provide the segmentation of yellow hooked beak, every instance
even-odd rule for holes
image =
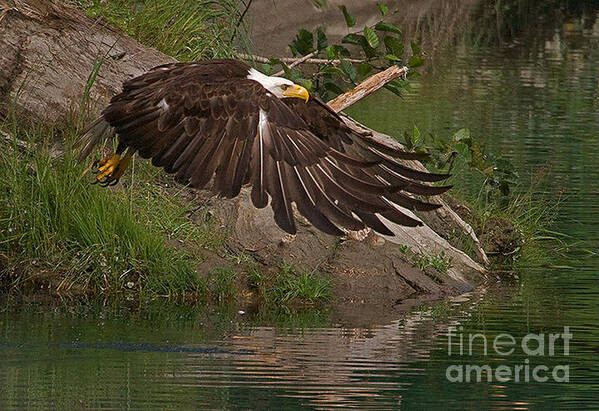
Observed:
[[[306,102],[309,100],[309,94],[307,90],[303,87],[299,85],[295,84],[293,85],[288,87],[282,94],[288,97],[294,97],[302,99]]]

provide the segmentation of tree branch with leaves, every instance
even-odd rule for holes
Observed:
[[[238,57],[259,63],[262,70],[269,74],[284,75],[293,81],[302,85],[325,100],[329,100],[352,89],[371,75],[393,67],[402,68],[406,65],[409,77],[419,76],[414,69],[422,65],[424,53],[416,43],[411,43],[411,53],[409,57],[405,57],[404,41],[401,29],[386,20],[396,12],[390,12],[387,6],[378,3],[381,18],[373,26],[365,26],[360,30],[354,30],[357,20],[349,12],[345,6],[340,6],[348,32],[338,43],[331,43],[322,25],[311,32],[301,28],[289,46],[294,57],[267,57],[242,54]],[[384,87],[397,95],[401,94],[408,83],[400,76],[388,79]],[[308,70],[301,70],[295,66],[305,63],[314,65]],[[275,73],[278,68],[282,69]]]

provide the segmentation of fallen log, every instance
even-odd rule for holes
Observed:
[[[244,190],[240,196],[231,200],[215,198],[203,191],[195,201],[202,201],[220,222],[227,235],[227,247],[234,251],[248,253],[265,266],[276,266],[283,261],[312,269],[321,268],[333,274],[336,297],[348,301],[391,305],[407,296],[456,294],[469,290],[482,281],[484,268],[437,234],[427,222],[433,214],[420,215],[426,226],[416,228],[394,227],[398,235],[384,239],[372,233],[364,241],[342,240],[319,232],[299,217],[298,234],[292,241],[274,224],[271,208],[255,209],[249,200],[248,190]],[[143,46],[101,20],[92,21],[76,8],[48,0],[0,0],[0,90],[0,115],[7,112],[10,106],[20,116],[59,123],[81,109],[82,103],[89,102],[89,112],[96,114],[120,89],[123,82],[157,65],[175,60],[155,50]],[[408,245],[415,251],[430,255],[442,252],[452,260],[452,267],[446,272],[431,272],[430,268],[423,271],[415,266],[403,248],[396,244]],[[449,226],[456,227],[454,218],[436,213],[434,218]],[[389,144],[396,144],[388,137],[374,132],[375,137]],[[91,88],[89,78],[97,73]],[[365,127],[347,119],[356,127]]]

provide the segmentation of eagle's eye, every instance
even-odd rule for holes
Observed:
[[[287,90],[290,86],[286,84],[284,84],[280,86],[283,91]]]

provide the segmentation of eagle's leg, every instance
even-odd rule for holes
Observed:
[[[128,152],[123,156],[118,149],[116,154],[109,158],[104,158],[95,163],[99,167],[97,172],[96,181],[97,182],[104,186],[116,184],[128,167],[131,161],[132,154]]]

